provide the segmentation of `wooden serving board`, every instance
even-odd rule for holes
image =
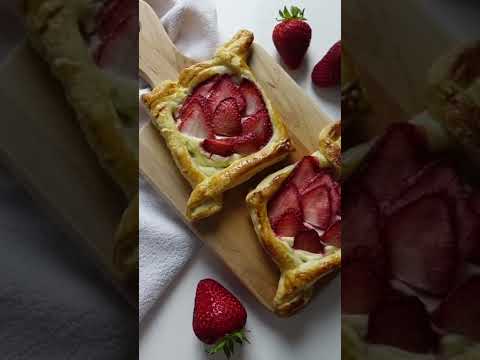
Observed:
[[[160,194],[170,202],[193,232],[211,248],[261,303],[271,310],[273,297],[278,283],[279,275],[276,267],[260,246],[253,229],[245,203],[245,198],[249,190],[255,187],[262,178],[275,170],[285,166],[286,162],[266,170],[241,186],[226,193],[224,200],[224,207],[219,214],[197,223],[191,223],[184,217],[186,205],[191,189],[176,167],[166,146],[157,130],[150,122],[140,133],[140,168],[142,173]],[[330,121],[313,102],[265,50],[255,43],[249,63],[253,72],[275,107],[280,113],[285,121],[296,149],[288,161],[295,161],[317,148],[319,131]],[[158,18],[148,4],[140,0],[140,71],[143,77],[152,87],[167,79],[175,80],[181,70],[194,62],[181,54],[170,41]]]
[[[51,75],[47,66],[25,42],[11,53],[9,59],[0,68],[0,106],[2,110],[2,119],[0,123],[0,153],[1,157],[25,185],[35,199],[48,210],[53,219],[68,235],[84,244],[88,253],[93,256],[105,276],[125,297],[134,306],[138,301],[137,294],[127,290],[126,286],[115,274],[112,263],[113,245],[113,236],[122,213],[126,206],[123,196],[100,167],[76,122],[75,115],[66,101],[62,89]]]
[[[402,117],[409,117],[425,109],[425,94],[426,82],[429,68],[436,59],[454,46],[459,40],[446,27],[442,27],[427,10],[423,2],[415,0],[391,1],[374,0],[365,2],[360,0],[343,0],[342,5],[342,42],[360,71],[363,83],[367,87],[370,82],[373,89],[369,91],[369,101],[383,107],[384,119],[377,122],[377,128],[384,128],[384,122],[390,122]],[[391,112],[385,111],[384,98],[396,104]],[[376,131],[374,125],[370,131]],[[400,108],[400,114],[396,111]]]

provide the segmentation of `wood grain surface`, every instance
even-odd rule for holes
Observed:
[[[377,96],[390,98],[400,106],[405,115],[410,116],[422,111],[425,107],[425,89],[428,70],[435,59],[455,45],[455,38],[428,14],[421,1],[412,0],[394,1],[373,0],[368,2],[357,0],[342,0],[342,43],[360,69],[364,77],[371,79],[381,91],[369,97],[370,101],[376,101]],[[395,112],[390,118],[395,118]],[[390,120],[386,115],[386,121]]]
[[[261,247],[255,235],[245,203],[246,194],[266,175],[286,165],[284,162],[262,172],[246,183],[226,193],[224,200],[224,207],[220,213],[212,217],[193,224],[184,217],[186,205],[191,189],[176,167],[166,146],[157,130],[151,123],[144,127],[140,134],[140,170],[162,197],[169,201],[192,231],[210,247],[262,304],[271,310],[272,302],[279,278],[277,268]],[[276,108],[285,120],[296,150],[287,161],[292,162],[311,152],[317,147],[319,131],[330,121],[313,102],[266,51],[255,43],[249,63],[255,76]],[[152,86],[158,85],[162,80],[175,80],[181,70],[193,61],[183,56],[172,44],[149,5],[140,0],[140,72]]]

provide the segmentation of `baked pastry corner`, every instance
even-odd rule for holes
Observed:
[[[292,177],[298,164],[293,164],[268,176],[253,190],[248,194],[246,199],[253,225],[262,246],[277,265],[281,274],[276,294],[273,300],[274,311],[281,316],[289,316],[293,314],[309,302],[313,295],[313,286],[320,279],[340,268],[341,264],[341,246],[329,246],[327,251],[322,254],[313,254],[306,251],[294,249],[291,239],[277,235],[274,230],[269,214],[269,202],[274,201],[276,195],[292,181]],[[318,151],[311,155],[317,160],[320,168],[327,171],[334,169],[340,163],[340,147],[341,139],[339,131],[340,124],[334,124],[326,128],[321,132],[320,145],[326,152]],[[336,178],[338,168],[331,172]],[[339,216],[336,222],[340,223]]]
[[[193,188],[187,204],[186,215],[190,220],[197,220],[213,215],[222,209],[224,192],[241,184],[257,173],[284,158],[292,149],[287,131],[280,116],[275,110],[251,71],[247,62],[253,40],[253,34],[246,30],[240,30],[233,38],[218,49],[212,59],[194,65],[182,70],[177,81],[165,81],[143,97],[143,101],[149,110],[154,124],[164,139],[179,170]],[[229,98],[225,96],[219,104],[215,102],[216,97],[224,95],[220,90],[222,86],[226,87],[236,104],[236,111],[242,114],[242,133],[234,136],[226,136],[211,123],[217,112],[222,113],[219,108],[223,101],[228,102]],[[244,133],[243,127],[248,117],[256,116],[262,111],[263,121],[267,120],[271,130],[266,131],[272,136],[254,150],[239,145],[249,145],[247,138],[252,134]],[[244,84],[258,94],[257,103],[262,103],[256,114],[250,113],[252,104],[248,103],[251,98],[236,94],[242,91]],[[202,130],[187,126],[192,105],[196,101],[196,115],[205,118]],[[211,152],[207,151],[206,143],[215,147]],[[215,123],[221,127],[223,123]],[[203,90],[207,85],[209,90]]]

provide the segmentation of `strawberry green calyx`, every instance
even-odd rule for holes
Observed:
[[[301,9],[295,6],[291,6],[290,10],[290,12],[286,6],[285,6],[283,10],[279,10],[280,19],[277,18],[277,21],[294,20],[308,20],[304,17],[304,13],[305,9]]]
[[[250,343],[245,334],[245,328],[240,330],[226,335],[215,343],[212,347],[206,349],[206,353],[209,355],[215,354],[221,351],[223,351],[228,360],[230,359],[234,352],[235,343],[242,345],[245,343]]]

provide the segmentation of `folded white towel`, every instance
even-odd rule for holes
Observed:
[[[181,221],[168,204],[142,179],[140,183],[140,257],[139,274],[140,278],[139,293],[139,322],[143,319],[145,315],[165,292],[172,281],[191,257],[200,243]],[[208,0],[151,0],[148,1],[160,17],[169,35],[180,51],[191,58],[200,59],[211,56],[217,44],[217,23],[215,6]],[[140,123],[144,124],[148,119],[147,114],[142,109]]]

